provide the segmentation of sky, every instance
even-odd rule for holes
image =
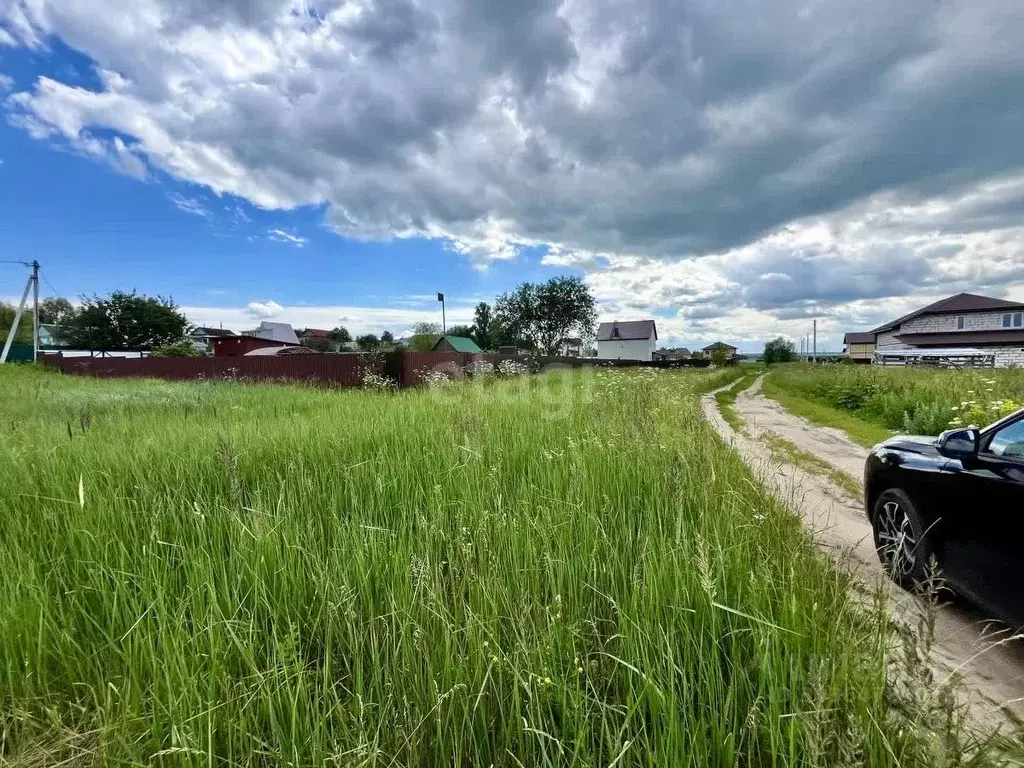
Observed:
[[[193,323],[244,329],[264,320],[401,335],[415,322],[440,320],[436,292],[446,293],[449,323],[471,321],[473,305],[529,281],[570,273],[584,277],[598,299],[601,319],[655,318],[665,345],[727,341],[751,352],[776,335],[802,338],[818,319],[820,348],[839,349],[843,331],[862,330],[960,290],[1024,301],[1024,9],[1019,0],[569,0],[1,0],[0,10],[0,260],[39,259],[45,295],[77,296],[121,289],[174,297]],[[0,264],[0,298],[17,298],[26,275],[22,266]]]

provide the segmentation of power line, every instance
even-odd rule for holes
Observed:
[[[48,279],[45,274],[41,273],[42,278],[49,288],[53,291],[55,295],[60,295],[60,291],[57,290]]]

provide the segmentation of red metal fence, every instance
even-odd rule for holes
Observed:
[[[507,357],[491,354],[475,354],[451,352],[414,352],[400,350],[386,353],[362,354],[217,357],[79,358],[63,358],[58,355],[45,355],[42,362],[65,373],[106,377],[136,377],[174,379],[225,379],[298,381],[345,387],[361,387],[365,375],[371,372],[388,377],[403,387],[418,386],[433,373],[459,378],[476,364],[498,365],[504,360],[512,360],[534,372],[557,367],[582,367],[586,366],[667,368],[708,365],[708,361],[700,360],[657,362],[533,356]]]

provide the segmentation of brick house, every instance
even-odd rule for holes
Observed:
[[[847,355],[852,357],[856,346],[873,344],[873,357],[927,350],[949,350],[953,355],[958,351],[978,351],[994,356],[995,367],[1024,367],[1024,303],[1015,302],[972,294],[962,293],[934,303],[878,327],[866,333],[847,334],[847,338],[856,337],[857,341],[847,343]]]

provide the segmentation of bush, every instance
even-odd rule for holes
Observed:
[[[937,434],[948,428],[968,424],[985,425],[1015,410],[1024,399],[1024,371],[1003,369],[946,370],[917,368],[858,366],[817,366],[794,365],[775,370],[772,375],[779,386],[799,396],[851,413],[889,429],[924,434]]]
[[[173,344],[155,349],[150,353],[150,357],[202,357],[208,354],[188,340],[182,340]]]
[[[793,342],[783,337],[778,337],[765,345],[763,356],[764,364],[784,363],[791,362],[796,359],[796,350]]]

